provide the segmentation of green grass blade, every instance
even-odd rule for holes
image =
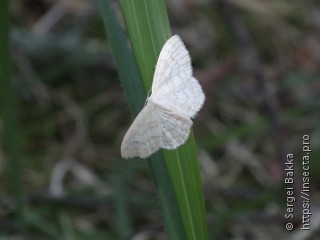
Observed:
[[[126,39],[122,31],[119,23],[112,9],[110,0],[99,0],[101,12],[105,27],[112,50],[119,72],[122,83],[129,102],[131,111],[135,116],[141,109],[145,101],[147,94],[147,92],[143,85],[131,53],[126,43]],[[156,187],[162,210],[166,232],[169,239],[186,239],[182,221],[179,212],[177,203],[166,165],[164,163],[164,157],[162,153],[158,152],[151,157],[149,163]]]
[[[129,1],[131,0],[121,0],[120,3],[125,19],[132,47],[137,64],[138,69],[146,90],[149,91],[152,85],[153,74],[155,69],[156,62],[161,49],[165,42],[171,35],[171,31],[169,25],[168,18],[164,2],[161,0],[148,1],[140,0]]]
[[[48,221],[38,212],[33,209],[24,208],[24,218],[25,222],[28,226],[33,228],[45,235],[49,238],[50,236],[50,239],[56,239],[59,234],[59,232],[55,225]]]
[[[11,65],[10,42],[10,28],[9,5],[9,0],[2,0],[0,3],[0,31],[1,35],[0,40],[0,82],[1,108],[1,113],[3,121],[4,137],[3,141],[6,149],[5,149],[8,154],[8,166],[11,176],[11,180],[13,193],[17,202],[18,213],[21,214],[22,206],[22,194],[21,171],[21,166],[19,152],[17,129],[17,115],[16,102],[13,84],[11,78]]]
[[[125,36],[120,26],[110,2],[110,0],[98,0],[99,6],[100,4],[101,13],[108,38],[111,48],[113,57],[114,57],[125,93],[127,97],[130,108],[134,115],[137,115],[140,111],[145,101],[145,93],[132,55],[127,44]]]
[[[171,35],[168,18],[164,2],[163,0],[156,0],[152,1],[148,0],[121,0],[120,3],[127,27],[132,47],[140,75],[146,89],[149,90],[152,84],[152,80],[157,58],[164,43]],[[175,193],[180,213],[180,218],[184,225],[186,239],[207,239],[207,230],[205,218],[204,198],[202,191],[199,166],[198,164],[196,148],[193,133],[191,133],[190,137],[185,145],[174,151],[164,151],[167,166],[170,177]],[[158,171],[157,166],[150,165],[153,172]]]
[[[134,171],[137,164],[134,164],[134,162],[128,162],[125,166],[121,165],[117,171],[115,177],[114,175],[115,182],[114,197],[113,195],[114,201],[114,206],[117,218],[116,222],[118,230],[118,234],[121,239],[124,239],[132,235],[133,231],[132,227],[133,228],[129,214],[129,198],[127,197],[129,188],[127,183],[132,180],[132,176]]]

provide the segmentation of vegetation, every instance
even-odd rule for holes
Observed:
[[[0,232],[0,239],[164,239],[317,239],[319,231],[319,207],[316,202],[319,197],[319,120],[319,43],[318,38],[320,6],[312,1],[227,1],[223,0],[191,1],[102,0],[94,1],[73,0],[67,1],[43,1],[39,0],[9,1],[0,1],[0,92],[1,96],[0,153]],[[195,75],[206,92],[206,103],[194,122],[194,134],[184,146],[175,151],[160,151],[148,160],[123,160],[120,156],[120,144],[128,127],[143,105],[152,81],[155,61],[164,42],[172,34],[179,34],[191,52]],[[310,231],[300,231],[303,207],[301,199],[303,143],[305,134],[310,137],[310,197],[313,220]],[[287,231],[284,226],[291,220],[285,218],[287,200],[284,179],[286,175],[285,164],[289,153],[294,153],[294,181],[295,197],[293,231]]]

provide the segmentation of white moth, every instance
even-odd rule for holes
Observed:
[[[175,35],[170,38],[165,44],[162,49],[159,56],[154,75],[151,96],[148,98],[145,106],[136,118],[127,132],[123,140],[121,147],[121,153],[122,157],[127,158],[137,157],[146,158],[161,148],[168,149],[175,149],[186,142],[188,138],[192,124],[192,119],[201,108],[205,100],[205,96],[201,87],[197,80],[192,75],[192,71],[191,60],[188,52],[179,36]]]

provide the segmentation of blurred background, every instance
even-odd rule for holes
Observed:
[[[320,164],[319,160],[320,152],[319,98],[320,90],[320,5],[316,1],[250,0],[167,0],[167,8],[173,33],[181,36],[191,54],[195,75],[203,87],[206,94],[206,103],[193,123],[197,143],[205,198],[210,239],[320,239]],[[26,238],[22,238],[13,198],[10,174],[6,167],[7,160],[6,151],[0,146],[0,239],[120,239],[124,236],[132,236],[125,239],[165,239],[159,205],[146,161],[124,161],[120,155],[120,146],[122,139],[132,120],[103,26],[97,2],[88,0],[11,0],[11,38],[14,86],[18,100],[19,140],[21,145],[23,190],[26,207],[26,222],[23,231]],[[303,135],[309,135],[312,152],[310,160],[311,209],[313,220],[310,231],[300,231],[302,206],[299,194],[302,183],[301,169]],[[285,157],[289,153],[295,154],[295,186],[297,193],[295,209],[294,231],[285,231],[286,193],[284,189]],[[119,20],[123,22],[118,4],[114,1]],[[1,125],[0,137],[4,138]]]

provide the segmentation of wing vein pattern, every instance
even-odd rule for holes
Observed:
[[[154,75],[152,89],[152,93],[148,100],[146,105],[136,118],[127,132],[123,140],[121,148],[121,153],[124,158],[138,157],[143,158],[149,157],[153,153],[161,148],[168,149],[175,149],[185,143],[188,138],[192,124],[192,120],[203,105],[205,98],[203,91],[199,83],[192,75],[192,71],[191,60],[188,52],[180,38],[176,34],[166,42],[161,51],[158,59]]]

